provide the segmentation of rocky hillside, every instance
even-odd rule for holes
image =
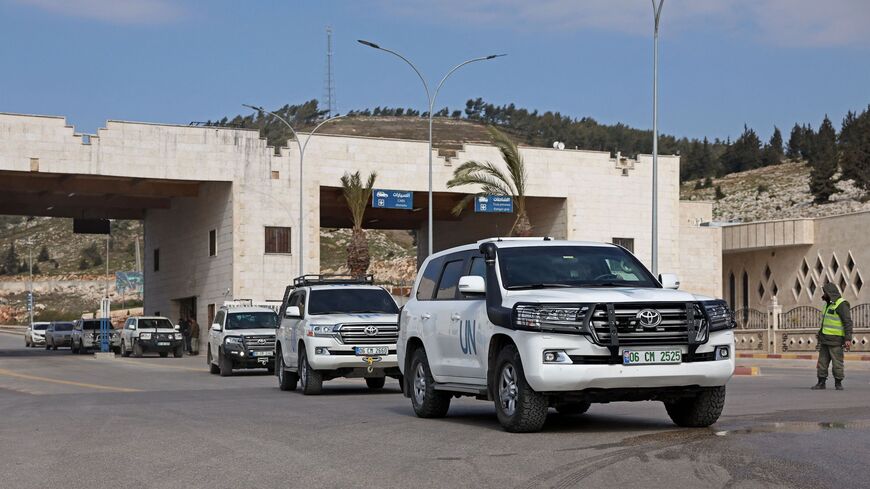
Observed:
[[[711,185],[705,187],[703,180],[692,180],[683,183],[681,187],[681,198],[685,200],[708,200],[714,202],[714,219],[722,221],[734,221],[743,222],[802,217],[820,217],[860,211],[870,210],[870,201],[849,181],[843,181],[837,184],[840,192],[831,197],[831,202],[823,204],[815,204],[809,189],[809,166],[802,162],[788,162],[781,164],[727,175],[713,180]],[[717,199],[717,187],[722,190]]]
[[[416,246],[413,234],[409,231],[395,230],[368,230],[367,234],[370,244],[370,253],[372,260],[370,271],[379,283],[398,285],[411,284],[416,274]],[[346,265],[346,248],[351,238],[351,229],[321,229],[321,272],[325,274],[334,273],[346,273],[348,269]]]

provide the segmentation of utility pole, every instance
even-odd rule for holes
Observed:
[[[654,59],[653,82],[653,153],[652,176],[652,233],[651,268],[654,275],[658,277],[658,112],[658,38],[660,18],[664,0],[659,0],[657,5],[656,0],[652,0],[652,4],[654,13]]]
[[[335,86],[334,80],[333,65],[332,28],[328,25],[326,29],[327,37],[327,56],[326,69],[325,92],[324,100],[325,99],[327,114],[327,119],[333,117],[336,113]]]

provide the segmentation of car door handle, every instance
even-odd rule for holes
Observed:
[[[451,320],[455,321],[459,321],[461,318],[460,314],[456,313],[453,313],[451,316]]]
[[[427,320],[431,318],[431,315],[428,313],[424,313],[420,315],[423,320]]]

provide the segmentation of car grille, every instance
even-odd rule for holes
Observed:
[[[152,335],[152,339],[156,341],[170,341],[174,339],[174,333],[157,333]]]
[[[657,304],[617,304],[609,305],[601,304],[597,306],[592,315],[590,323],[595,335],[596,341],[600,344],[607,345],[611,344],[611,325],[609,319],[609,308],[612,307],[618,345],[675,345],[688,343],[688,320],[686,312],[686,305],[682,303],[659,303]],[[655,327],[646,328],[641,326],[638,314],[647,309],[657,311],[661,316],[661,323]]]
[[[244,336],[244,344],[246,349],[250,351],[272,351],[275,349],[276,337],[273,335],[256,335],[254,336]]]
[[[398,326],[394,324],[356,324],[352,325],[341,325],[339,329],[339,337],[341,342],[345,344],[396,344],[398,337]],[[372,334],[366,332],[369,327],[376,327],[376,333]]]

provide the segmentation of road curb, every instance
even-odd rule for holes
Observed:
[[[799,353],[768,354],[760,353],[738,353],[738,358],[765,359],[799,360],[817,360],[817,354]],[[846,353],[843,360],[850,361],[870,361],[870,354],[860,353]]]
[[[755,376],[760,375],[761,372],[759,367],[737,366],[735,368],[734,375],[747,376]]]

